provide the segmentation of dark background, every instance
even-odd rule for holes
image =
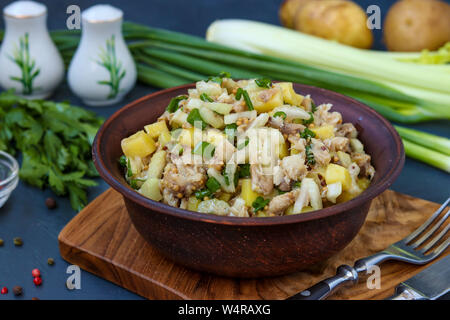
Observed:
[[[36,297],[43,299],[140,299],[139,296],[86,272],[82,271],[81,290],[68,290],[65,285],[67,277],[66,270],[68,265],[59,255],[57,237],[60,231],[76,214],[71,208],[67,198],[57,198],[59,207],[55,210],[49,211],[44,204],[45,199],[50,196],[55,197],[50,190],[41,191],[20,182],[19,186],[5,205],[0,211],[0,238],[6,242],[0,249],[0,287],[7,286],[10,291],[9,295],[0,295],[0,300],[8,299],[29,299]],[[126,20],[196,35],[203,37],[208,26],[216,19],[233,18],[251,19],[279,25],[278,10],[282,0],[153,0],[149,1],[133,0],[114,0],[109,3],[122,9]],[[433,201],[442,203],[450,194],[450,175],[411,159],[407,159],[403,172],[391,188],[396,191]],[[69,0],[65,1],[40,0],[48,6],[48,29],[65,29],[67,19],[66,8],[73,4],[79,5],[82,10],[92,5],[107,1]],[[106,118],[123,105],[156,90],[139,85],[120,104],[110,107],[90,108]],[[450,138],[449,121],[444,121],[414,125],[415,128]],[[80,100],[72,96],[65,82],[57,91],[52,99],[57,101],[70,100],[73,104],[83,106]],[[373,4],[379,5],[383,19],[392,1],[370,0],[356,0],[364,9]],[[43,275],[43,284],[40,288],[33,285],[31,273],[32,268],[39,268]],[[90,190],[89,199],[93,199],[109,187],[99,179],[99,186]],[[382,30],[374,30],[376,41],[373,48],[383,50]],[[11,291],[17,285],[24,287],[24,296],[15,298]],[[15,247],[12,242],[13,237],[21,237],[25,243],[21,248]],[[47,260],[51,256],[57,261],[53,267],[47,266]],[[0,0],[0,9],[13,1]],[[0,29],[4,27],[1,20]]]

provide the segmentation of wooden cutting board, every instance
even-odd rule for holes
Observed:
[[[305,271],[280,277],[257,279],[233,279],[197,272],[176,264],[163,257],[153,248],[142,239],[131,223],[126,211],[121,195],[111,189],[98,197],[74,218],[62,231],[59,236],[60,251],[63,258],[72,264],[78,265],[83,269],[90,272],[149,299],[283,299],[308,287],[318,281],[335,273],[336,267],[344,263],[352,265],[355,260],[374,253],[403,238],[424,222],[440,205],[394,192],[388,190],[374,200],[365,224],[354,240],[342,251],[328,260]],[[392,295],[397,284],[427,267],[420,267],[397,262],[388,262],[381,265],[381,281],[379,289],[368,290],[366,280],[351,288],[343,288],[330,299],[383,299]]]

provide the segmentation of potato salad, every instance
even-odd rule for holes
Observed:
[[[368,187],[376,172],[353,124],[344,122],[340,113],[332,110],[332,104],[316,105],[308,93],[297,93],[290,82],[272,83],[269,79],[233,80],[227,72],[204,81],[200,81],[184,95],[173,97],[166,110],[155,123],[150,123],[139,131],[121,141],[123,155],[119,161],[129,186],[146,197],[175,207],[193,211],[224,216],[245,217],[268,217],[297,214],[320,209],[352,199]]]

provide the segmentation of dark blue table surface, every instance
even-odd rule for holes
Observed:
[[[0,238],[6,242],[0,249],[0,287],[6,286],[10,289],[9,295],[0,295],[0,300],[9,299],[29,299],[36,297],[43,299],[141,299],[140,297],[122,288],[86,272],[81,272],[81,290],[68,290],[65,285],[68,275],[65,271],[69,265],[59,255],[57,236],[62,229],[76,214],[70,207],[68,198],[57,198],[58,208],[51,211],[46,208],[44,201],[48,196],[55,197],[50,190],[42,191],[20,182],[19,186],[4,207],[0,209]],[[125,19],[153,26],[204,36],[207,27],[216,19],[231,18],[242,18],[278,24],[278,10],[281,0],[156,0],[149,1],[126,0],[113,0],[108,2],[122,9],[125,15]],[[450,175],[413,160],[407,159],[403,172],[392,187],[393,190],[437,202],[442,202],[450,195]],[[66,9],[69,5],[78,4],[82,10],[96,3],[104,3],[104,1],[74,0],[40,0],[48,6],[49,15],[48,24],[50,29],[63,29],[67,18]],[[109,116],[123,105],[156,90],[139,85],[119,105],[101,108],[88,108],[105,117]],[[439,121],[421,124],[414,127],[425,131],[450,137],[449,121]],[[51,98],[57,101],[70,100],[73,104],[83,106],[80,100],[72,95],[64,83]],[[364,9],[371,4],[379,4],[383,18],[391,1],[356,0]],[[39,268],[43,275],[43,285],[37,288],[33,285],[31,273],[32,268]],[[89,199],[93,199],[109,187],[99,179],[99,186],[90,190]],[[376,42],[373,48],[384,49],[381,30],[375,30]],[[24,287],[24,296],[15,298],[10,291],[16,285]],[[25,244],[21,247],[14,247],[12,241],[13,237],[21,237]],[[51,267],[46,264],[48,257],[53,257],[57,263]],[[12,1],[0,0],[0,9]],[[0,27],[3,28],[3,20]]]

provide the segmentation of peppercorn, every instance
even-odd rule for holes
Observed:
[[[4,245],[4,240],[2,239],[0,239],[0,247]]]
[[[51,198],[47,198],[45,201],[45,203],[48,209],[55,209],[57,205],[56,201],[54,200],[56,199]]]
[[[33,280],[33,281],[36,286],[40,286],[42,283],[42,278],[40,277],[35,277]]]
[[[23,244],[23,240],[19,237],[17,237],[13,239],[13,242],[15,246],[22,246]]]
[[[15,286],[14,288],[13,286],[13,292],[15,296],[21,296],[23,293],[23,288],[19,286]]]
[[[7,287],[3,287],[0,292],[2,295],[3,293],[3,295],[8,293],[8,291]]]
[[[35,297],[34,297],[30,300],[41,300],[39,298]]]
[[[52,266],[56,263],[55,262],[53,258],[48,258],[47,262],[48,264],[48,265]]]
[[[32,276],[36,278],[36,277],[40,277],[41,275],[40,270],[36,268],[37,269],[33,269],[32,272]]]

